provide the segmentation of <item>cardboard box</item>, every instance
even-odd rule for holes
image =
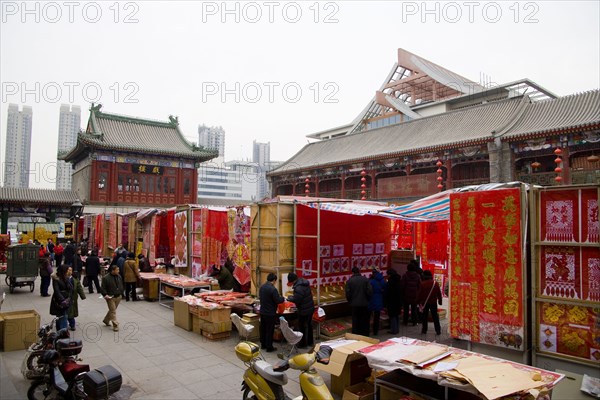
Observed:
[[[400,389],[396,389],[384,386],[378,386],[379,390],[379,400],[397,400],[401,397],[406,395],[406,393]],[[434,383],[432,382],[432,384],[436,384]]]
[[[27,349],[29,345],[37,341],[37,335],[40,325],[40,315],[34,310],[24,310],[22,311],[17,311],[0,313],[0,345],[4,351],[11,351]]]
[[[229,307],[223,307],[219,308],[211,309],[204,308],[200,306],[190,306],[190,313],[197,316],[202,319],[206,321],[213,322],[221,322],[230,320],[231,308]]]
[[[194,315],[192,315],[192,331],[195,333],[200,334],[198,335],[202,334],[201,325],[201,321],[202,321],[198,316]]]
[[[343,346],[336,347],[331,354],[329,365],[325,365],[318,363],[314,364],[316,369],[331,374],[331,392],[339,395],[343,395],[344,389],[349,386],[359,383],[363,381],[370,376],[371,372],[367,359],[362,354],[354,352],[363,348],[379,343],[379,340],[364,336],[346,333],[343,338],[350,340],[357,340],[356,342]]]
[[[350,386],[345,389],[341,400],[374,400],[374,384],[369,384],[365,382],[362,382],[355,385]]]
[[[248,324],[253,326],[254,328],[251,334],[248,336],[247,340],[250,340],[259,339],[260,335],[260,319],[258,314],[251,313],[247,313],[245,314],[244,314],[242,319],[241,319],[244,324]]]
[[[232,332],[212,333],[211,333],[203,331],[202,334],[203,336],[212,341],[216,341],[228,339],[230,337],[231,333]]]
[[[232,324],[231,320],[227,321],[215,322],[210,322],[200,319],[200,328],[202,332],[213,333],[217,333],[230,332],[232,329]]]
[[[189,306],[187,303],[176,298],[174,301],[173,309],[174,311],[174,325],[184,329],[188,331],[192,331],[192,316],[189,311]]]

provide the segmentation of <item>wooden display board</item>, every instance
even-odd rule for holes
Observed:
[[[536,329],[533,333],[537,354],[584,363],[596,365],[600,362],[600,254],[600,227],[598,217],[598,202],[600,185],[582,185],[546,188],[534,191],[531,214],[533,219],[532,226],[533,259],[536,283],[534,297],[534,308],[536,315]]]

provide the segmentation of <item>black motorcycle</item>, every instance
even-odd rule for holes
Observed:
[[[44,371],[43,367],[39,365],[39,359],[46,350],[54,349],[56,340],[63,339],[71,337],[67,328],[56,331],[52,331],[58,318],[54,318],[51,322],[42,326],[37,333],[38,341],[30,345],[26,352],[21,368],[21,372],[26,379],[35,379],[43,375]]]
[[[64,399],[68,400],[87,399],[106,399],[121,389],[122,377],[119,371],[109,365],[90,371],[89,365],[80,363],[77,356],[82,350],[82,340],[58,339],[55,343],[55,349],[45,350],[38,360],[38,364],[43,371],[43,375],[32,382],[27,393],[28,400],[49,399]]]

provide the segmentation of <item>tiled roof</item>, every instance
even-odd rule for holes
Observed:
[[[467,146],[492,140],[493,133],[504,128],[511,120],[527,103],[527,98],[518,97],[467,108],[359,133],[308,144],[284,164],[268,174],[273,175],[344,162],[358,162],[373,158],[383,158],[434,151],[442,148]]]
[[[560,98],[536,102],[529,105],[523,114],[506,132],[502,138],[518,139],[520,137],[535,134],[543,134],[555,131],[563,131],[566,129],[575,129],[600,125],[600,90],[595,90],[578,94],[566,96]]]
[[[7,203],[30,204],[66,205],[69,206],[78,199],[76,191],[66,190],[40,189],[22,188],[16,188],[0,187],[0,202]]]
[[[169,122],[154,121],[99,112],[99,106],[92,106],[87,131],[79,133],[76,147],[60,157],[68,161],[73,159],[87,147],[95,149],[141,152],[145,154],[153,154],[180,157],[202,161],[207,161],[218,156],[218,151],[203,149],[189,143],[183,136],[179,129],[178,123],[176,118],[171,117]]]

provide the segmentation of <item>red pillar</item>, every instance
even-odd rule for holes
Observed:
[[[370,172],[371,182],[371,196],[369,196],[371,200],[375,199],[377,198],[376,191],[376,181],[375,176],[376,178],[376,173],[374,170]]]

